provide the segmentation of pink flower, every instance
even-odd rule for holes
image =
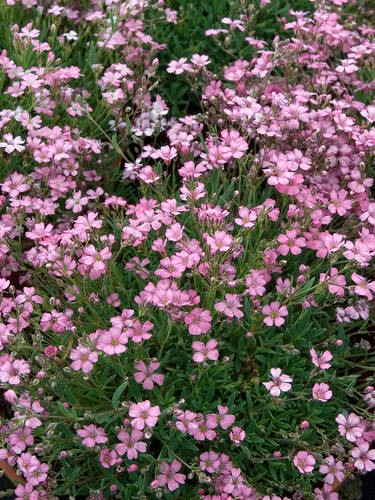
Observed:
[[[87,425],[83,426],[83,428],[78,430],[77,433],[82,439],[82,444],[90,448],[94,447],[97,444],[101,444],[107,442],[108,438],[103,428],[94,426],[96,425],[90,424],[92,425]]]
[[[375,294],[375,281],[369,282],[365,281],[367,280],[355,272],[353,272],[351,276],[352,281],[357,284],[354,288],[355,293],[359,294],[358,295],[367,297],[369,301],[373,300],[373,296],[372,292],[374,292]]]
[[[246,207],[242,206],[240,206],[238,212],[239,217],[235,218],[235,221],[237,225],[242,226],[246,228],[251,228],[255,226],[255,222],[257,218],[257,214],[255,210],[251,210]]]
[[[218,469],[220,465],[219,455],[216,452],[212,451],[208,451],[210,452],[205,452],[200,455],[200,467],[202,471],[206,471],[209,473],[215,473]]]
[[[72,349],[70,353],[70,359],[74,360],[71,364],[72,369],[76,371],[80,370],[84,373],[89,373],[93,368],[94,363],[98,361],[98,352],[92,351],[89,347],[80,345],[75,349]]]
[[[57,353],[57,348],[54,346],[50,345],[44,348],[44,353],[47,357],[52,359],[53,358],[55,357]]]
[[[345,275],[339,275],[339,271],[334,266],[330,270],[330,276],[321,272],[320,277],[320,281],[328,283],[328,288],[329,292],[333,294],[337,294],[339,297],[343,297],[345,293],[344,288],[346,284]]]
[[[187,325],[189,325],[189,333],[192,335],[198,335],[202,333],[206,333],[210,330],[212,318],[210,314],[210,311],[199,308],[194,308],[189,314],[185,316],[184,320]]]
[[[178,60],[172,60],[169,64],[167,68],[167,72],[173,74],[177,74],[175,75],[182,74],[182,73],[191,69],[191,65],[187,63],[187,59],[185,58],[181,58]]]
[[[351,452],[352,457],[355,459],[354,466],[361,471],[365,471],[369,472],[375,469],[375,465],[373,461],[375,458],[375,449],[369,450],[371,444],[366,441],[362,440],[357,440],[357,447],[353,448]]]
[[[30,374],[30,369],[29,365],[26,361],[19,359],[13,360],[10,355],[7,359],[4,357],[8,355],[4,355],[0,357],[0,381],[4,383],[8,383],[11,385],[16,385],[20,384],[22,375]]]
[[[316,366],[323,370],[329,369],[331,365],[328,361],[331,361],[333,357],[330,351],[324,351],[322,355],[319,358],[315,350],[313,348],[310,350],[310,354],[312,359],[312,363]]]
[[[217,434],[214,430],[217,426],[217,420],[209,415],[208,415],[205,421],[202,415],[197,421],[197,426],[192,428],[190,433],[193,435],[194,439],[202,441],[207,439],[208,440],[212,440],[216,438]]]
[[[135,404],[131,404],[129,411],[129,415],[132,419],[131,423],[132,427],[138,430],[142,430],[146,427],[154,427],[158,421],[158,417],[160,416],[161,412],[159,406],[151,407],[150,400],[146,400]]]
[[[337,213],[337,214],[343,217],[352,206],[352,201],[347,199],[346,198],[348,192],[342,188],[340,191],[331,191],[330,194],[331,202],[328,206],[328,210],[333,214]]]
[[[325,475],[325,482],[331,485],[337,480],[340,484],[345,478],[345,474],[341,471],[345,471],[345,467],[341,461],[335,462],[334,456],[330,455],[325,459],[325,463],[322,464],[319,469],[319,472]]]
[[[103,467],[105,468],[109,468],[119,462],[119,459],[115,450],[110,451],[108,448],[104,448],[106,449],[101,450],[99,457],[100,462]]]
[[[285,321],[284,317],[288,315],[288,311],[286,305],[280,306],[279,302],[275,301],[268,305],[263,306],[262,313],[266,315],[263,321],[268,327],[273,325],[278,326],[284,325]]]
[[[276,397],[280,396],[281,392],[287,392],[291,390],[291,383],[293,379],[287,375],[282,373],[280,368],[271,368],[270,372],[273,380],[269,382],[263,382],[263,384],[271,394]]]
[[[168,240],[176,242],[181,240],[183,238],[184,232],[184,226],[182,226],[178,223],[174,223],[176,224],[173,224],[166,230],[165,235]]]
[[[297,238],[297,234],[298,234],[296,230],[286,230],[286,234],[280,234],[277,239],[277,241],[282,244],[278,248],[279,253],[284,256],[290,252],[294,255],[297,255],[301,253],[301,248],[305,247],[306,239],[302,237]]]
[[[347,418],[343,414],[339,414],[335,419],[338,424],[338,431],[341,436],[345,436],[349,442],[354,442],[364,434],[364,430],[361,426],[361,421],[360,417],[353,413],[350,413]]]
[[[232,236],[224,231],[220,231],[216,230],[214,234],[214,238],[207,233],[204,233],[203,237],[210,248],[212,255],[216,254],[217,251],[224,252],[228,251],[230,248],[233,240]]]
[[[163,385],[164,379],[164,375],[154,373],[160,366],[160,362],[150,362],[148,368],[143,361],[139,361],[139,362],[135,364],[135,368],[139,371],[134,374],[135,381],[139,383],[143,383],[143,388],[147,390],[152,390],[154,386],[154,382],[158,384],[159,386]]]
[[[10,133],[4,134],[3,141],[4,142],[0,142],[0,147],[5,149],[5,152],[9,154],[13,152],[14,151],[22,152],[26,148],[22,145],[26,142],[19,136],[15,137]]]
[[[230,440],[236,444],[238,444],[245,439],[245,431],[240,427],[233,427],[230,433]]]
[[[196,362],[202,362],[208,359],[213,360],[217,360],[219,357],[219,351],[215,348],[218,344],[215,339],[211,339],[205,344],[202,342],[194,341],[192,345],[193,349],[196,351],[193,356],[193,360]]]
[[[328,384],[324,383],[316,383],[313,387],[312,391],[313,397],[316,400],[323,402],[327,402],[332,396],[332,392],[330,389]]]
[[[214,307],[217,311],[222,312],[229,318],[232,319],[234,316],[239,319],[244,316],[243,312],[238,309],[243,307],[239,299],[241,295],[235,294],[228,294],[228,292],[225,296],[225,302],[220,302],[216,303]]]
[[[186,475],[177,472],[181,469],[181,463],[175,460],[170,465],[166,462],[162,462],[161,467],[162,473],[157,476],[156,480],[159,486],[167,485],[169,491],[174,491],[179,488],[179,485],[185,483]]]
[[[316,463],[315,459],[312,455],[305,451],[299,451],[294,458],[293,462],[295,466],[296,466],[300,473],[308,473],[313,471],[315,463]]]
[[[235,421],[235,416],[231,414],[228,414],[228,407],[223,407],[225,406],[218,405],[218,414],[212,414],[208,415],[213,419],[217,419],[216,420],[217,425],[220,425],[221,428],[225,430],[229,428]]]
[[[142,325],[140,321],[138,319],[133,322],[133,323],[132,327],[127,331],[127,334],[131,337],[132,341],[136,343],[140,343],[143,340],[147,340],[151,338],[152,334],[148,332],[152,329],[154,325],[151,321],[147,321]]]
[[[207,55],[193,54],[192,58],[191,56],[191,61],[195,67],[202,68],[207,65],[211,62],[208,56]]]
[[[137,459],[138,455],[138,452],[142,453],[146,453],[147,444],[139,440],[143,437],[143,432],[134,428],[130,434],[122,430],[117,436],[121,442],[114,447],[119,456],[126,454],[129,460]]]
[[[103,351],[107,354],[111,355],[116,354],[120,354],[126,351],[126,347],[125,346],[128,342],[128,336],[123,332],[121,328],[113,327],[101,334],[98,340],[97,347],[98,349]]]
[[[105,261],[110,259],[112,255],[109,247],[106,247],[100,251],[96,250],[95,246],[91,244],[83,250],[83,253],[79,260],[80,265],[78,268],[79,271],[83,276],[88,270],[90,279],[94,280],[98,278],[103,274],[105,274],[107,267]]]

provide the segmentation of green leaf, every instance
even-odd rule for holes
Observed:
[[[128,384],[128,382],[126,379],[114,392],[112,398],[112,405],[114,408],[118,407],[118,404],[121,396]]]
[[[95,46],[92,40],[90,44],[89,57],[89,65],[91,66],[95,63],[96,53]]]

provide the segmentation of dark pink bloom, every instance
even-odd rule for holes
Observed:
[[[185,316],[184,320],[187,325],[189,325],[189,333],[192,335],[198,335],[202,333],[206,333],[210,330],[212,318],[208,310],[204,310],[200,308],[194,308],[189,314]]]
[[[148,367],[143,361],[139,361],[139,362],[135,364],[135,368],[139,371],[134,374],[135,380],[139,383],[143,383],[143,388],[148,390],[152,390],[154,386],[154,382],[161,386],[164,380],[164,375],[154,373],[160,366],[160,362],[150,362]]]
[[[138,458],[138,452],[142,453],[146,453],[147,444],[139,440],[143,437],[143,432],[134,428],[131,433],[123,431],[121,431],[117,436],[121,443],[117,444],[115,448],[119,456],[126,454],[128,459],[131,460]]]
[[[174,460],[170,465],[166,462],[162,462],[161,467],[162,473],[157,476],[156,480],[159,486],[167,485],[169,491],[174,491],[179,488],[179,485],[185,483],[186,475],[177,472],[181,469],[181,463],[176,460]]]

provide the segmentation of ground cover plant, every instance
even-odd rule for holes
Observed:
[[[340,0],[309,2],[233,2],[222,12],[224,2],[214,2],[209,16],[206,3],[194,24],[195,4],[144,0],[67,2],[8,1],[1,4],[0,109],[1,220],[0,225],[0,303],[1,463],[19,474],[16,499],[115,498],[224,499],[338,499],[337,486],[354,473],[362,474],[375,468],[373,316],[375,291],[375,204],[373,192],[375,133],[375,31],[370,3]],[[196,45],[189,41],[183,27],[189,17],[198,35]]]

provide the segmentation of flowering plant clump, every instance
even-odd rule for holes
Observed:
[[[0,54],[1,109],[0,114],[1,209],[0,228],[0,375],[2,406],[0,433],[0,461],[17,472],[16,499],[101,498],[177,498],[273,500],[297,498],[338,499],[337,486],[354,472],[361,474],[375,469],[373,316],[375,299],[375,200],[373,194],[375,134],[375,28],[364,22],[353,1],[315,1],[313,13],[293,10],[282,20],[283,39],[276,35],[270,43],[257,37],[253,27],[258,13],[273,7],[269,0],[250,8],[238,1],[237,19],[226,17],[206,31],[207,39],[229,55],[232,61],[222,66],[204,52],[172,59],[163,68],[158,58],[168,46],[153,37],[156,25],[178,25],[180,14],[162,1],[118,0],[71,2],[6,1],[1,14],[10,41]],[[173,97],[158,86],[165,78],[185,80],[198,97],[198,105],[172,116]],[[251,50],[252,57],[242,57],[241,43]]]

